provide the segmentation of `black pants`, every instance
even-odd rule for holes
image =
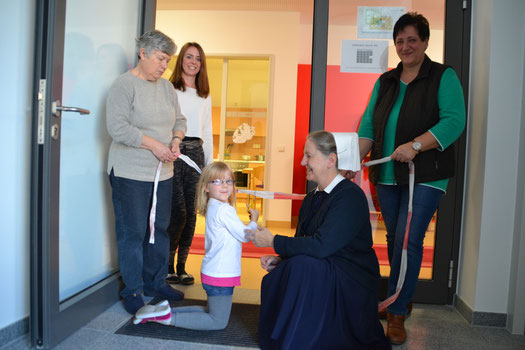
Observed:
[[[190,249],[195,229],[196,219],[195,200],[196,188],[200,175],[196,170],[189,166],[182,159],[177,159],[174,163],[173,189],[171,219],[167,230],[170,237],[170,252],[168,273],[175,273],[174,265],[175,255],[177,251],[177,273],[180,274],[184,272],[186,260]],[[204,165],[204,154],[201,140],[196,138],[188,140],[186,138],[181,142],[180,149],[181,153],[189,157],[202,169]]]

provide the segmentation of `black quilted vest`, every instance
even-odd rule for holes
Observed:
[[[411,141],[416,137],[424,133],[439,122],[439,111],[437,97],[440,82],[443,72],[449,67],[432,61],[425,55],[424,61],[417,76],[407,87],[404,99],[400,109],[395,138],[395,148],[402,144]],[[382,152],[385,128],[389,115],[399,93],[400,79],[403,63],[399,63],[396,69],[384,73],[380,78],[380,87],[373,117],[373,122],[375,133],[375,141],[372,149],[371,158],[378,159],[382,157]],[[442,152],[436,149],[426,151],[419,154],[413,160],[415,167],[415,183],[433,181],[452,177],[454,173],[455,159],[454,144]],[[407,164],[396,161],[394,165],[396,182],[400,185],[408,185],[408,168]],[[378,182],[380,164],[370,168],[369,175],[370,180],[374,185]]]

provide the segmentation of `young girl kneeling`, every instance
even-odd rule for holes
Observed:
[[[196,208],[199,213],[206,217],[205,234],[205,255],[202,262],[201,271],[201,277],[202,285],[207,294],[207,306],[192,306],[170,308],[166,301],[156,305],[146,305],[137,312],[134,324],[152,321],[183,328],[199,330],[216,330],[223,329],[227,326],[231,309],[234,286],[240,286],[242,242],[249,242],[245,237],[245,229],[256,230],[259,213],[256,209],[250,209],[250,216],[251,220],[248,225],[244,225],[233,206],[236,198],[233,172],[226,163],[220,162],[210,163],[204,170],[197,185]]]

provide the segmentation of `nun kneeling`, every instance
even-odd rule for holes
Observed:
[[[318,184],[317,188],[306,196],[300,209],[298,226],[294,237],[274,235],[267,229],[246,230],[247,236],[258,247],[273,247],[278,256],[268,255],[261,258],[261,266],[269,272],[263,279],[261,287],[261,310],[259,324],[260,345],[262,349],[390,349],[391,345],[385,337],[383,328],[378,318],[378,302],[377,295],[380,277],[378,261],[372,246],[371,226],[366,196],[357,185],[340,175],[340,169],[356,171],[360,168],[357,135],[349,133],[342,134],[319,131],[310,134],[307,139],[301,164],[306,167],[307,179]]]

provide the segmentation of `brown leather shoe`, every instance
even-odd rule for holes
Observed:
[[[398,345],[403,344],[406,340],[407,336],[406,331],[404,325],[405,316],[395,315],[387,313],[387,333],[386,335],[392,344]]]
[[[411,314],[413,308],[413,304],[411,301],[407,306],[407,314],[405,315],[405,319],[408,319]],[[387,312],[386,307],[385,309],[379,312],[378,313],[378,318],[382,320],[387,319]]]

